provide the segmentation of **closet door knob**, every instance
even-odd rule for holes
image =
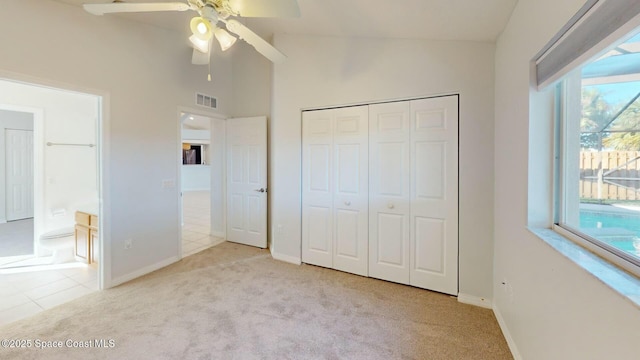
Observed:
[[[350,206],[351,204],[351,202],[350,201],[346,201],[343,203],[347,206]]]
[[[394,207],[394,204],[390,203],[388,203],[387,207],[390,209],[394,209],[395,205]]]

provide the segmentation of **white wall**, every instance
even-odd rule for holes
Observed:
[[[0,223],[6,222],[6,177],[5,170],[6,164],[5,149],[5,133],[6,129],[29,130],[34,130],[34,117],[32,113],[14,111],[4,110],[1,109],[3,100],[0,100]]]
[[[182,134],[182,138],[183,142],[192,142],[198,144],[210,144],[211,134],[209,130],[205,130],[185,129],[183,125]]]
[[[233,46],[233,108],[232,117],[240,117],[269,116],[271,108],[272,68],[272,63],[249,45],[239,41]]]
[[[98,204],[98,160],[97,148],[68,146],[41,146],[42,155],[36,154],[34,158],[35,173],[41,174],[41,184],[35,181],[35,185],[43,188],[35,190],[35,194],[42,194],[42,197],[35,198],[35,236],[39,237],[40,233],[59,228],[73,226],[75,222],[74,214],[77,209]],[[42,134],[34,134],[34,141],[41,141],[42,145],[48,142],[56,143],[97,144],[97,124],[99,112],[99,102],[96,96],[31,86],[14,82],[0,81],[0,106],[6,105],[38,109],[42,111]],[[53,209],[64,209],[66,214],[53,217]],[[42,159],[41,164],[35,159]]]
[[[181,186],[183,191],[211,191],[211,165],[183,165],[181,175]]]
[[[3,0],[0,15],[0,42],[3,52],[0,62],[0,71],[73,87],[93,89],[108,94],[107,104],[109,145],[105,200],[111,207],[105,216],[107,237],[105,241],[110,248],[111,269],[105,276],[121,282],[177,259],[179,248],[178,188],[162,188],[162,179],[177,180],[179,142],[177,107],[193,105],[196,90],[219,98],[219,113],[230,113],[232,88],[230,55],[214,55],[212,67],[214,82],[206,82],[207,67],[190,65],[191,51],[187,45],[188,23],[182,34],[112,16],[97,17],[84,12],[81,8],[46,0]],[[132,249],[124,250],[125,239],[133,239]],[[29,19],[29,26],[24,26],[25,16]]]
[[[530,93],[530,62],[537,53],[583,4],[584,0],[557,1],[553,0],[520,0],[505,31],[498,40],[496,53],[495,130],[495,230],[494,308],[521,358],[528,359],[633,359],[638,357],[638,340],[640,336],[640,312],[637,307],[551,248],[527,230],[527,216],[539,223],[541,218],[550,219],[551,197],[549,184],[551,180],[552,98],[548,93]],[[528,203],[528,182],[540,189]],[[512,287],[512,295],[499,284],[505,279]]]
[[[460,92],[460,293],[488,299],[489,304],[492,296],[493,218],[493,172],[494,44],[474,42],[446,42],[413,40],[361,39],[283,35],[275,35],[275,45],[289,57],[283,65],[274,65],[270,141],[271,145],[270,162],[271,224],[273,230],[282,225],[282,233],[273,233],[272,248],[275,256],[295,261],[301,258],[301,109],[379,100],[396,99]]]

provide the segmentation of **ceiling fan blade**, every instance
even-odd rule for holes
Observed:
[[[286,56],[251,30],[238,21],[233,19],[231,19],[226,21],[227,29],[231,32],[237,35],[242,39],[251,45],[264,56],[275,63],[281,63],[286,60]]]
[[[188,10],[192,7],[185,3],[176,2],[166,3],[135,3],[113,2],[114,3],[92,4],[84,4],[83,8],[88,12],[95,15],[103,15],[109,13],[147,12],[170,11],[184,11]]]
[[[227,0],[230,8],[242,17],[300,17],[300,11],[297,0],[272,0],[268,1],[260,0]]]

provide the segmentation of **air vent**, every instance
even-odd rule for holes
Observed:
[[[207,95],[200,93],[196,93],[196,104],[200,106],[206,107],[212,109],[217,109],[217,98]]]

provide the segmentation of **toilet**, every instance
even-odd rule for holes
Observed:
[[[39,243],[42,248],[52,251],[53,255],[52,263],[56,264],[75,261],[74,253],[75,239],[75,232],[74,227],[68,227],[54,230],[41,234]]]

